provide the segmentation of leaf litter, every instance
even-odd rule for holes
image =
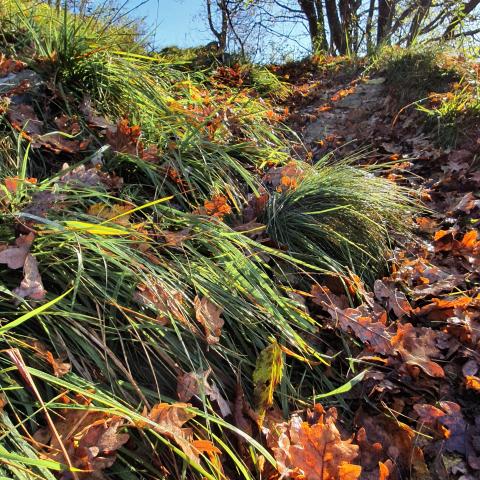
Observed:
[[[131,421],[96,409],[79,397],[72,400],[70,407],[59,411],[55,423],[57,436],[47,429],[39,429],[34,435],[45,457],[65,463],[64,448],[73,466],[82,470],[77,478],[103,478],[103,471],[115,464],[118,450],[130,440],[129,428],[152,429],[180,447],[188,459],[197,462],[202,453],[213,459],[222,453],[210,440],[196,438],[190,422],[196,415],[189,403],[207,396],[223,418],[233,415],[236,426],[264,441],[276,459],[276,471],[270,476],[308,480],[333,480],[422,478],[476,478],[480,473],[480,418],[477,407],[480,390],[480,296],[478,285],[480,270],[480,235],[478,231],[480,178],[472,158],[479,154],[480,146],[466,143],[449,152],[438,147],[423,134],[412,134],[412,117],[395,115],[396,128],[390,128],[394,115],[388,108],[388,101],[380,103],[366,123],[355,125],[336,105],[354,98],[358,82],[334,86],[330,92],[317,79],[308,84],[294,85],[295,92],[285,106],[297,131],[305,130],[306,119],[338,117],[335,132],[318,139],[307,154],[314,160],[329,150],[338,155],[344,140],[352,150],[368,140],[375,149],[370,162],[387,158],[397,162],[383,174],[392,180],[420,189],[430,211],[417,217],[417,239],[403,240],[391,255],[389,276],[378,278],[370,289],[354,278],[341,279],[351,287],[348,295],[344,289],[333,288],[331,278],[313,282],[308,293],[300,292],[304,306],[318,321],[318,333],[348,345],[351,356],[360,364],[367,363],[370,368],[363,381],[345,399],[355,418],[342,418],[342,410],[317,404],[311,409],[304,408],[285,419],[277,407],[277,392],[287,367],[288,348],[274,341],[259,352],[252,378],[254,410],[237,381],[235,399],[230,403],[209,378],[211,371],[198,369],[177,374],[177,403],[159,403],[143,411],[144,420]],[[206,348],[219,344],[225,327],[224,308],[205,295],[196,295],[191,309],[182,293],[167,285],[147,281],[137,286],[133,298],[142,308],[155,310],[157,323],[166,328],[175,320],[196,331],[187,313],[190,309],[201,328]],[[89,146],[90,139],[76,117],[58,116],[52,121],[59,133],[47,132],[48,127],[29,103],[10,104],[7,111],[8,122],[34,147],[58,154],[74,156]],[[141,128],[122,117],[115,124],[97,114],[86,97],[80,109],[89,127],[96,130],[114,152],[138,157],[148,162],[158,162],[157,148],[144,146]],[[23,279],[15,292],[18,296],[38,301],[46,297],[36,258],[31,252],[35,234],[18,235],[13,245],[0,245],[0,264],[11,270],[23,269]],[[82,164],[72,169],[65,163],[57,183],[70,186],[104,186],[113,190],[122,187],[122,178]],[[264,182],[278,192],[294,190],[304,174],[294,163],[272,168],[265,174]],[[193,212],[220,221],[233,214],[228,197],[216,193]],[[57,378],[68,374],[72,366],[36,342],[36,355],[48,364]],[[88,214],[107,221],[129,210],[130,206],[97,204],[89,206]],[[245,209],[246,225],[255,221],[269,196],[264,192]],[[162,232],[168,246],[179,247],[191,237],[189,229]],[[0,56],[0,77],[24,69],[24,63]],[[45,215],[58,198],[37,198],[36,212]],[[297,97],[319,96],[321,101],[312,109],[295,103]],[[6,191],[15,194],[21,181],[17,178],[5,179]],[[240,84],[243,80],[233,69],[219,72]],[[118,222],[128,226],[129,215],[123,215]],[[456,460],[449,464],[445,451]],[[70,478],[69,474],[61,473],[60,479]],[[219,125],[211,125],[212,136]]]

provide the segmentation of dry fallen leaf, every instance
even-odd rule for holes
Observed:
[[[165,230],[161,232],[165,239],[167,246],[172,246],[177,247],[182,246],[185,240],[190,239],[191,229],[187,228],[177,231],[171,231]]]
[[[182,293],[164,284],[160,284],[159,282],[152,278],[151,283],[147,284],[141,284],[137,286],[138,291],[134,295],[134,300],[140,304],[154,308],[157,312],[157,316],[156,320],[163,325],[167,325],[171,322],[171,317],[185,325],[189,324],[183,312],[183,297]]]
[[[18,269],[23,267],[25,263],[27,256],[34,239],[34,233],[30,233],[27,235],[23,235],[17,238],[15,242],[16,246],[14,247],[9,247],[1,251],[0,252],[0,263],[7,264],[8,267],[12,269]]]
[[[8,75],[11,73],[16,73],[21,71],[28,65],[20,60],[11,59],[13,58],[8,58],[2,53],[0,56],[0,78]]]
[[[177,377],[177,393],[178,397],[181,402],[187,402],[194,396],[202,395],[207,395],[212,401],[216,401],[219,407],[220,413],[223,418],[231,414],[231,410],[229,404],[222,396],[214,383],[210,384],[207,380],[212,370],[209,369],[205,371],[191,372],[182,374]]]
[[[362,467],[351,463],[358,457],[359,447],[353,444],[351,440],[343,440],[336,426],[337,415],[336,408],[331,408],[326,412],[318,403],[315,408],[316,423],[310,424],[304,421],[298,416],[294,415],[289,422],[276,425],[275,431],[269,430],[267,437],[275,456],[280,474],[298,480],[355,480],[361,477]]]
[[[223,311],[223,308],[218,306],[205,297],[199,298],[201,297],[195,296],[194,303],[196,319],[204,328],[205,332],[206,340],[209,345],[216,344],[219,342],[221,334],[221,330],[224,324],[224,320],[220,317]]]
[[[439,356],[440,352],[435,343],[435,337],[436,333],[431,329],[427,328],[415,328],[412,324],[398,324],[396,335],[391,340],[392,347],[401,357],[405,365],[408,372],[414,376],[416,374],[408,367],[417,366],[428,375],[434,377],[444,377],[445,373],[442,367],[437,363],[431,360],[431,357]]]
[[[391,283],[388,284],[381,280],[377,279],[375,282],[374,287],[375,296],[379,299],[387,302],[387,309],[393,311],[398,319],[411,312],[412,308],[404,293],[395,288]]]
[[[438,404],[440,408],[427,404],[417,404],[413,407],[418,416],[418,422],[420,426],[427,426],[433,431],[442,442],[442,446],[448,451],[464,454],[466,450],[466,438],[467,424],[462,414],[460,405],[453,402],[443,401]]]
[[[160,434],[174,440],[191,460],[198,462],[198,457],[199,453],[206,452],[216,453],[219,451],[208,440],[204,440],[200,443],[195,443],[199,441],[193,440],[193,433],[191,429],[183,426],[186,422],[195,417],[195,413],[187,409],[191,406],[185,403],[176,403],[172,404],[160,403],[153,406],[149,413],[145,412],[143,414],[150,422],[141,421],[136,423],[137,428],[151,428]]]
[[[46,446],[43,450],[46,457],[64,464],[68,464],[63,454],[62,449],[68,454],[70,464],[74,467],[83,471],[77,473],[77,479],[88,480],[104,478],[101,473],[115,463],[117,450],[129,440],[129,434],[119,432],[126,423],[124,419],[104,412],[100,412],[89,406],[88,409],[83,408],[65,409],[56,416],[55,427],[58,436],[46,428],[38,430],[33,437],[40,443]],[[59,480],[68,480],[72,479],[70,471],[61,472]]]
[[[107,142],[115,152],[133,155],[140,155],[143,151],[143,146],[139,139],[141,132],[140,127],[137,125],[130,126],[127,119],[122,119],[117,123],[116,127],[109,127],[106,131],[106,138]]]
[[[35,350],[36,355],[44,360],[49,363],[52,368],[53,372],[56,377],[61,377],[68,373],[71,369],[71,364],[69,363],[63,362],[61,358],[55,358],[51,352],[47,348],[43,343],[37,340],[32,341],[32,346]]]
[[[43,286],[42,280],[38,268],[38,264],[36,258],[28,252],[25,260],[24,267],[24,276],[18,288],[14,289],[14,293],[23,298],[29,298],[33,300],[42,300],[45,296],[46,292]]]

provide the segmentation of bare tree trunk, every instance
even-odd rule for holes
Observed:
[[[211,0],[206,0],[207,12],[207,18],[210,29],[216,38],[218,42],[218,48],[219,54],[223,57],[225,53],[227,45],[229,20],[227,0],[217,0],[217,7],[221,16],[221,20],[220,31],[215,26],[213,17]]]
[[[356,51],[357,48],[356,41],[358,37],[358,21],[357,16],[358,10],[361,4],[361,0],[339,0],[339,8],[341,21],[342,35],[343,40],[346,50],[352,51]]]
[[[324,24],[322,4],[320,0],[298,0],[299,5],[307,20],[310,37],[313,51],[315,52],[319,50],[326,50],[328,47],[326,40],[326,36]]]
[[[371,54],[373,52],[374,48],[372,38],[372,34],[373,18],[375,7],[375,0],[370,0],[366,23],[366,36],[367,50],[367,54]]]
[[[377,44],[378,46],[385,42],[388,42],[390,35],[390,33],[394,10],[394,0],[379,0],[378,9],[377,36]]]
[[[332,47],[337,49],[340,54],[343,55],[346,53],[345,42],[342,34],[342,30],[338,15],[337,6],[335,0],[325,0],[325,3],[327,15],[332,42],[333,43]]]
[[[325,28],[325,22],[323,10],[323,4],[322,0],[315,0],[315,5],[317,13],[318,34],[317,49],[323,51],[328,51],[328,45]]]

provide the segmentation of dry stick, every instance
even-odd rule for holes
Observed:
[[[412,106],[421,102],[428,99],[430,97],[425,97],[425,98],[409,103],[411,104],[406,105],[399,110],[395,116],[392,122],[392,126],[393,128],[396,124],[400,115],[407,109]]]
[[[17,348],[13,348],[6,351],[6,352],[18,369],[21,375],[31,389],[38,400],[45,414],[50,430],[60,446],[62,453],[73,476],[74,480],[80,480],[74,469],[67,451],[52,419],[51,418],[32,377],[29,372],[27,367],[20,352]]]

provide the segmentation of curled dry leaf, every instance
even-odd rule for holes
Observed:
[[[207,343],[211,345],[219,342],[221,334],[221,330],[224,324],[224,320],[220,317],[223,312],[223,308],[218,306],[205,297],[202,298],[195,296],[194,303],[196,319],[204,328]]]
[[[35,339],[32,343],[33,348],[35,348],[35,354],[39,357],[46,361],[52,368],[53,372],[56,377],[61,377],[68,373],[71,369],[71,364],[69,363],[63,362],[61,358],[55,358],[51,352],[47,348],[43,343]]]
[[[81,128],[78,122],[78,118],[76,116],[70,117],[64,114],[62,114],[54,119],[54,122],[58,130],[71,135],[75,135],[80,132]]]
[[[171,317],[186,325],[188,324],[187,320],[182,312],[183,308],[183,297],[182,293],[152,279],[152,283],[146,284],[141,284],[137,286],[138,291],[134,295],[134,300],[140,304],[154,308],[157,312],[157,316],[156,320],[163,325],[169,325]]]
[[[304,170],[299,162],[292,161],[281,167],[271,167],[264,176],[263,180],[274,188],[279,192],[285,192],[289,190],[294,190],[305,176]]]
[[[470,193],[465,194],[452,210],[452,212],[458,211],[469,214],[474,208],[480,207],[480,200],[476,199],[475,195],[471,191]]]
[[[32,137],[41,135],[43,123],[38,118],[32,106],[24,103],[19,104],[11,104],[8,110],[7,115],[12,127],[19,131],[22,131],[25,136]],[[40,146],[36,143],[31,146]]]
[[[62,153],[68,153],[73,154],[85,149],[89,145],[89,140],[78,141],[70,139],[59,133],[53,133],[43,134],[43,122],[39,120],[32,106],[24,103],[18,104],[11,104],[7,113],[8,118],[13,128],[20,132],[23,136],[29,140],[34,148],[44,147],[57,154]]]
[[[106,129],[114,126],[109,122],[109,121],[102,117],[97,114],[94,110],[92,106],[91,97],[85,96],[79,108],[80,111],[85,117],[89,126],[104,129]]]
[[[357,433],[356,437],[356,441],[359,446],[360,450],[360,461],[362,466],[362,470],[363,474],[371,471],[376,469],[379,463],[384,457],[383,446],[379,442],[371,443],[368,441],[366,432],[365,428],[361,427]]]
[[[191,372],[180,375],[177,379],[177,393],[178,397],[181,402],[187,402],[194,396],[201,395],[203,394],[209,396],[211,400],[217,402],[221,416],[225,417],[231,414],[231,410],[229,404],[222,396],[214,383],[210,384],[207,380],[211,372],[211,368],[205,371]]]
[[[304,421],[297,415],[292,416],[289,422],[276,425],[275,430],[270,430],[267,434],[268,442],[274,453],[279,472],[286,477],[301,480],[355,480],[361,477],[362,467],[351,463],[358,457],[359,447],[353,444],[351,439],[343,441],[335,423],[337,419],[337,413],[335,408],[331,408],[326,412],[318,403],[315,407],[316,423],[310,424]]]
[[[10,58],[7,58],[4,54],[0,54],[0,78],[8,75],[12,73],[16,73],[21,71],[27,66],[24,62]]]
[[[15,242],[16,246],[7,248],[0,251],[0,262],[5,264],[12,269],[17,269],[23,267],[23,272],[24,276],[19,286],[13,290],[15,294],[23,298],[29,298],[33,300],[42,300],[46,292],[43,286],[42,280],[38,268],[38,264],[36,259],[29,251],[34,239],[34,233],[18,236]]]
[[[456,287],[464,283],[465,279],[463,275],[456,275],[452,274],[447,276],[441,280],[436,281],[432,283],[426,283],[415,287],[412,293],[413,299],[418,300],[424,298],[428,296],[437,296],[444,292],[450,292]]]
[[[467,389],[480,393],[480,377],[467,375],[465,378],[465,385]]]
[[[414,443],[416,437],[413,429],[404,423],[381,414],[375,416],[361,415],[357,419],[357,424],[361,425],[365,432],[369,442],[373,442],[373,445],[378,444],[383,447],[383,453],[384,463],[388,466],[389,472],[393,473],[399,467],[401,474],[410,474],[413,470],[417,475],[427,469],[424,461],[422,452]],[[420,476],[411,478],[423,478]]]
[[[440,352],[435,343],[436,337],[436,332],[429,328],[415,328],[411,323],[399,324],[396,335],[391,339],[392,346],[402,359],[406,367],[407,372],[413,376],[417,376],[415,372],[411,369],[412,366],[418,367],[428,375],[434,377],[444,377],[445,373],[442,367],[437,363],[431,360],[431,357],[440,356]]]
[[[129,434],[119,432],[127,421],[117,416],[113,416],[103,412],[99,412],[89,407],[89,409],[65,409],[61,415],[56,416],[55,427],[58,436],[47,429],[39,429],[33,437],[41,444],[45,445],[43,453],[46,457],[64,464],[68,464],[62,452],[62,443],[72,466],[83,471],[77,473],[77,478],[88,480],[104,478],[101,473],[115,463],[117,450],[129,440]],[[64,472],[60,474],[60,480],[68,480],[72,478],[70,472]]]
[[[369,307],[365,303],[357,308],[347,308],[348,303],[345,296],[339,296],[332,294],[328,288],[315,285],[312,288],[313,302],[323,307],[338,324],[343,331],[347,332],[351,332],[364,343],[368,344],[370,350],[377,353],[384,354],[388,354],[392,352],[392,347],[390,343],[391,334],[386,325],[386,313],[380,310],[371,312]]]
[[[194,213],[201,215],[206,215],[215,217],[223,221],[224,215],[228,215],[233,211],[228,203],[227,197],[223,195],[214,195],[211,200],[204,200],[204,206],[196,209]]]
[[[136,423],[137,428],[150,428],[170,439],[174,440],[191,460],[198,462],[198,457],[199,453],[217,453],[218,449],[206,439],[199,443],[193,439],[193,433],[191,429],[183,426],[186,422],[195,417],[195,414],[187,409],[191,406],[185,403],[176,403],[172,404],[160,403],[153,406],[149,413],[145,411],[143,414],[150,422],[141,421]]]
[[[420,427],[425,426],[431,429],[442,442],[445,449],[450,452],[456,452],[464,455],[466,449],[466,438],[467,424],[462,414],[460,405],[453,402],[443,401],[438,403],[440,408],[427,404],[417,404],[413,407],[418,416],[418,422]]]
[[[29,298],[33,300],[42,300],[45,296],[46,292],[43,286],[42,280],[38,268],[38,264],[36,258],[28,252],[25,260],[24,267],[24,277],[21,282],[19,287],[14,290],[14,293],[23,298]]]
[[[417,217],[415,220],[419,229],[424,232],[432,234],[436,231],[438,226],[438,222],[434,219],[427,217]]]
[[[61,184],[75,185],[86,186],[90,186],[94,187],[100,185],[101,179],[98,168],[88,168],[83,164],[71,169],[67,163],[63,163],[61,173],[64,172],[60,177],[59,182]]]
[[[130,126],[128,120],[124,118],[119,121],[115,127],[109,127],[106,131],[106,138],[107,142],[115,152],[136,155],[143,153],[143,145],[139,140],[141,133],[140,127],[137,125]]]
[[[26,183],[33,184],[35,185],[37,182],[37,178],[27,178],[21,179],[21,178],[17,176],[15,177],[6,177],[4,180],[5,187],[6,187],[8,191],[12,193],[17,191],[19,186],[24,182]]]
[[[378,299],[386,302],[388,310],[392,310],[397,317],[400,318],[412,311],[412,308],[404,293],[395,288],[393,284],[390,281],[388,284],[384,281],[377,279],[374,285],[374,289],[375,295]]]
[[[34,233],[30,233],[19,237],[15,240],[15,247],[9,247],[1,251],[0,252],[0,264],[6,264],[9,268],[14,269],[18,269],[23,267],[25,263],[29,251],[34,239]]]
[[[184,241],[190,238],[191,229],[187,228],[177,231],[162,231],[162,235],[163,235],[168,246],[172,246],[177,247],[182,246]]]

